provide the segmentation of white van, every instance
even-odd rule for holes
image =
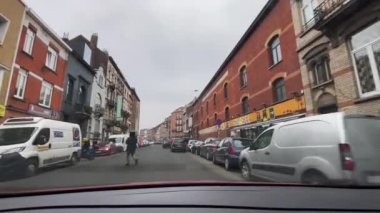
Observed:
[[[365,185],[380,184],[380,118],[375,116],[355,115],[348,115],[342,112],[308,117],[279,124],[268,129],[261,134],[250,147],[241,152],[239,160],[243,177],[249,179],[253,176],[263,179],[279,182],[287,182],[313,184],[354,184]]]
[[[114,135],[110,135],[108,139],[108,141],[114,143],[116,145],[118,153],[119,152],[125,152],[127,148],[126,141],[129,136],[128,134],[116,134]]]
[[[0,174],[22,171],[28,176],[32,175],[40,168],[66,162],[73,164],[80,160],[81,148],[81,131],[78,124],[64,122],[47,119],[39,117],[21,117],[6,120],[0,127]]]

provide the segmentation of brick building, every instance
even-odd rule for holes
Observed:
[[[23,19],[26,7],[21,0],[3,0],[0,5],[0,30],[0,50],[0,117],[4,117],[5,113],[10,79],[13,68],[15,58],[18,47],[20,34],[22,26]]]
[[[291,0],[295,32],[297,36],[297,45],[302,75],[302,80],[305,93],[306,107],[308,115],[325,113],[337,111],[345,111],[349,113],[360,113],[380,115],[380,14],[380,1],[358,0]]]
[[[172,138],[182,137],[183,135],[183,119],[184,107],[180,107],[171,113],[170,120],[170,128],[169,137]]]
[[[233,132],[243,137],[254,138],[266,127],[273,123],[305,116],[305,105],[303,96],[300,67],[296,50],[296,41],[293,24],[290,1],[269,0],[262,10],[236,45],[199,96],[193,105],[193,137],[203,139],[212,136],[224,137]]]
[[[66,74],[68,55],[71,50],[69,46],[58,36],[31,10],[27,9],[24,19],[13,72],[10,85],[7,108],[6,117],[35,116],[40,116],[53,119],[61,119],[62,99],[64,95],[64,82]]]

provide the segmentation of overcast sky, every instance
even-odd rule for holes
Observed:
[[[126,0],[24,0],[28,5],[35,10],[44,21],[61,36],[65,32],[69,32],[69,39],[81,34],[89,39],[92,33],[98,33],[99,38],[98,45],[100,49],[107,49],[122,70],[130,85],[135,88],[141,100],[140,128],[151,128],[160,122],[178,107],[186,104],[192,100],[196,94],[193,90],[199,90],[197,94],[201,92],[237,42],[257,15],[267,0]]]

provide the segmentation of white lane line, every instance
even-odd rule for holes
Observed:
[[[238,181],[244,181],[244,179],[239,174],[231,172],[225,170],[224,167],[218,165],[214,165],[211,161],[208,161],[199,156],[189,153],[188,153],[194,160],[200,163],[206,167],[206,168],[215,173],[229,180]]]

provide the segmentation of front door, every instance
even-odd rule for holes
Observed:
[[[253,175],[258,177],[267,179],[268,177],[268,172],[271,168],[269,161],[271,152],[270,151],[271,147],[270,147],[274,130],[272,129],[267,131],[260,135],[249,150],[251,171],[252,171]]]
[[[54,157],[55,159],[53,148],[52,150],[52,146],[50,134],[50,129],[48,128],[44,128],[40,130],[33,144],[37,147],[39,162],[40,167],[46,166],[51,164],[54,163]]]

